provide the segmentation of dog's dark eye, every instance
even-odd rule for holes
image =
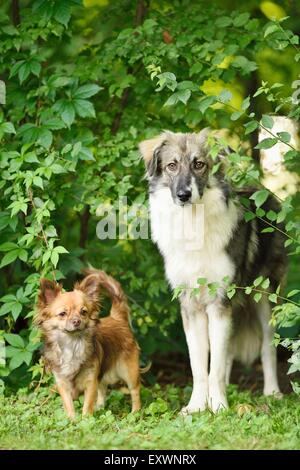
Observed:
[[[168,164],[167,167],[170,171],[175,171],[177,168],[177,164],[176,162],[172,162]]]
[[[195,169],[200,170],[198,169],[203,169],[206,165],[206,163],[202,161],[198,161],[200,160],[196,161],[195,160],[194,167]]]
[[[84,316],[85,316],[87,312],[87,308],[83,307],[82,309],[81,307],[80,314]]]
[[[63,317],[67,314],[65,313],[67,312],[63,311],[59,313],[58,316]]]

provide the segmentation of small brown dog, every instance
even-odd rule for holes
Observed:
[[[41,279],[37,305],[37,314],[34,322],[42,331],[45,344],[44,355],[47,367],[53,372],[66,412],[71,419],[75,417],[73,400],[84,392],[83,415],[92,414],[96,403],[97,408],[104,405],[107,386],[115,383],[120,380],[126,383],[130,392],[132,401],[132,411],[140,410],[140,384],[139,349],[128,323],[129,315],[129,309],[125,295],[119,283],[113,278],[102,271],[89,269],[85,278],[74,286],[74,290],[70,292],[62,292],[61,286],[55,282],[47,279]],[[112,301],[110,316],[101,319],[97,318],[100,306],[99,300],[101,288],[105,289]]]

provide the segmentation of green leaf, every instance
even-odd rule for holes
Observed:
[[[216,19],[216,26],[221,28],[226,27],[232,24],[232,19],[230,17],[224,16]]]
[[[178,94],[178,100],[182,102],[184,104],[186,104],[189,99],[191,95],[191,91],[187,89],[185,90],[181,90],[177,92]]]
[[[236,111],[232,113],[230,117],[231,120],[234,121],[238,120],[243,114],[243,112],[237,111]]]
[[[202,71],[203,67],[203,64],[200,62],[193,64],[191,68],[190,67],[189,75],[190,77],[194,75],[198,74]]]
[[[202,98],[199,104],[199,109],[202,114],[204,114],[207,109],[213,104],[216,102],[216,97],[214,96],[207,96],[203,98]]]
[[[36,186],[42,188],[40,189],[44,189],[43,185],[43,181],[41,177],[39,176],[34,176],[33,179],[33,184]]]
[[[11,309],[11,313],[13,317],[14,321],[16,321],[20,314],[22,310],[22,304],[18,302],[15,302]]]
[[[14,250],[10,251],[2,258],[1,262],[0,267],[1,268],[2,268],[7,265],[12,263],[13,262],[17,259],[19,253],[19,249]]]
[[[258,208],[263,205],[266,200],[267,200],[269,195],[269,191],[265,189],[264,190],[260,190],[255,192],[255,193],[250,196],[250,199],[254,200],[256,207],[258,207]]]
[[[262,294],[260,293],[255,293],[254,298],[255,302],[257,303],[261,300],[262,296]]]
[[[55,237],[57,236],[57,232],[55,227],[52,225],[51,225],[47,227],[46,226],[45,233],[47,236],[48,237]]]
[[[282,140],[283,142],[288,143],[290,142],[291,138],[291,137],[290,133],[286,132],[278,132],[277,134],[278,138]]]
[[[61,254],[64,253],[68,253],[68,251],[62,246],[56,246],[54,249],[56,252]]]
[[[24,262],[26,262],[28,258],[28,254],[26,250],[21,248],[19,249],[18,258]]]
[[[272,119],[273,118],[267,115],[263,115],[261,121],[263,126],[270,129],[272,128],[274,124],[274,120]]]
[[[85,147],[82,147],[79,152],[78,156],[80,160],[89,161],[95,161],[95,159],[92,152],[89,148]],[[123,163],[124,165],[124,162]]]
[[[243,101],[241,105],[241,109],[244,111],[245,111],[249,108],[250,104],[250,96],[246,97]]]
[[[277,298],[278,298],[276,294],[274,293],[270,294],[268,297],[269,301],[276,304],[277,302]]]
[[[57,264],[59,260],[59,256],[57,252],[56,251],[52,251],[51,256],[51,261],[55,268],[56,268]]]
[[[55,117],[50,119],[49,119],[43,123],[43,128],[49,129],[52,130],[58,130],[64,128],[65,126],[64,122],[59,118]]]
[[[275,221],[277,218],[277,213],[272,210],[271,210],[267,212],[266,217],[271,221]]]
[[[256,121],[249,121],[248,123],[244,124],[245,130],[245,135],[247,135],[251,133],[259,127],[259,123]]]
[[[227,293],[227,297],[230,299],[232,299],[236,292],[236,290],[234,289],[230,289],[232,290],[228,290]]]
[[[256,211],[256,215],[259,217],[264,217],[265,215],[265,211],[263,209],[259,208],[257,208]]]
[[[244,218],[246,222],[250,221],[256,218],[256,214],[252,212],[247,212],[244,214]]]
[[[78,88],[74,94],[75,95],[73,95],[75,99],[85,99],[90,97],[94,95],[104,88],[94,84],[87,84],[89,85],[84,85]]]
[[[259,277],[255,279],[253,284],[254,284],[255,287],[257,287],[261,284],[263,280],[263,276],[259,276]]]
[[[61,119],[62,117],[62,119],[68,127],[70,127],[74,121],[75,117],[75,110],[74,105],[70,102],[64,102],[62,109]]]
[[[274,23],[270,25],[269,25],[266,29],[264,33],[264,38],[265,38],[274,33],[275,32],[280,31],[280,30],[279,26],[275,23]]]
[[[40,74],[41,68],[41,64],[36,60],[31,60],[29,63],[30,69],[32,74],[38,77]]]
[[[14,243],[10,242],[6,242],[0,245],[0,251],[7,252],[5,251],[10,251],[16,249],[18,249],[18,245]]]
[[[55,20],[67,27],[71,16],[70,6],[69,3],[63,0],[57,0],[54,4],[54,9],[53,11]]]
[[[24,161],[30,163],[40,163],[35,153],[33,152],[31,152],[27,154],[24,157]]]
[[[12,346],[16,348],[22,349],[25,346],[23,338],[20,335],[8,333],[5,333],[4,336],[5,340]]]
[[[262,283],[261,285],[262,289],[268,289],[269,285],[270,287],[270,282],[269,278],[266,278]]]
[[[94,107],[92,103],[86,100],[78,99],[77,98],[74,102],[75,109],[77,114],[81,117],[95,117],[95,112]]]
[[[40,128],[39,130],[37,142],[43,147],[48,150],[52,144],[53,136],[51,131],[45,128]]]
[[[274,146],[278,141],[278,139],[276,138],[266,138],[259,142],[259,144],[255,146],[255,149],[268,149]]]
[[[30,73],[31,72],[30,63],[23,63],[19,69],[18,74],[19,79],[21,84],[26,80]]]
[[[0,131],[2,131],[4,133],[11,133],[15,134],[16,132],[13,124],[9,122],[5,122],[0,125]]]
[[[295,289],[291,291],[287,294],[287,298],[293,297],[294,296],[298,294],[299,292],[300,294],[300,290],[299,289]]]
[[[246,12],[238,15],[233,21],[233,25],[236,27],[240,27],[245,25],[248,21],[250,17],[250,14]]]
[[[12,370],[17,369],[24,361],[23,352],[20,352],[18,353],[12,357],[9,364],[9,368]]]

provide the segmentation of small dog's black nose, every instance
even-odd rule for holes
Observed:
[[[190,190],[189,189],[185,189],[185,190],[182,189],[177,192],[177,196],[181,202],[186,202],[191,198],[191,194],[192,194]]]
[[[80,326],[81,322],[81,319],[79,318],[74,318],[72,321],[73,326],[76,327]]]

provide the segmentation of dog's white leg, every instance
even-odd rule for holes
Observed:
[[[193,388],[191,397],[188,405],[181,410],[182,414],[186,414],[204,410],[207,406],[208,402],[208,354],[209,350],[207,316],[206,312],[198,307],[198,312],[197,310],[195,301],[189,300],[185,297],[185,301],[181,301],[182,307],[182,314],[183,324],[187,342],[193,378]]]
[[[228,355],[228,346],[231,329],[231,308],[222,306],[221,304],[216,302],[211,304],[207,307],[209,331],[209,336],[211,356],[210,361],[209,388],[209,407],[215,412],[228,407],[226,392],[226,370]]]
[[[279,399],[281,396],[277,376],[277,364],[276,349],[272,342],[274,335],[274,327],[270,325],[271,313],[271,309],[270,304],[267,298],[263,297],[257,306],[258,315],[262,329],[262,342],[261,355],[264,378],[264,389],[263,391],[264,395],[271,395],[276,394]]]

